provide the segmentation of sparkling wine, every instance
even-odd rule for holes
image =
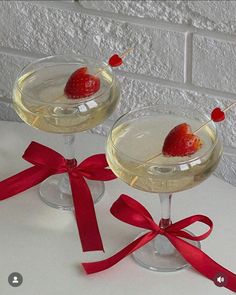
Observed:
[[[148,116],[129,120],[114,127],[108,139],[107,152],[107,158],[110,166],[116,175],[129,185],[136,176],[138,177],[133,186],[138,189],[150,192],[175,192],[184,190],[192,187],[203,181],[210,175],[217,165],[220,158],[221,150],[221,146],[217,139],[215,131],[207,125],[197,133],[203,142],[202,146],[194,155],[183,157],[167,157],[161,154],[150,161],[147,160],[161,153],[163,144],[166,136],[172,128],[179,124],[186,122],[190,125],[193,131],[203,124],[199,121],[166,114],[161,114],[157,116]]]
[[[88,98],[80,99],[68,99],[64,94],[64,88],[68,79],[73,72],[81,66],[71,63],[63,63],[43,67],[34,71],[30,71],[19,77],[14,87],[13,98],[14,108],[23,121],[35,128],[49,132],[65,134],[79,132],[95,127],[109,117],[114,110],[118,101],[120,94],[117,85],[117,81],[113,75],[106,69],[100,72],[98,76],[100,79],[101,86],[98,92]],[[88,67],[89,73],[94,74],[101,69]]]

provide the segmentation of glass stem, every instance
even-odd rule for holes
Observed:
[[[72,165],[75,164],[76,161],[75,156],[75,150],[74,145],[75,139],[75,135],[69,134],[65,134],[67,135],[63,135],[64,139],[64,147],[65,145],[64,152],[64,156],[67,160],[71,160],[71,163]]]
[[[171,225],[171,202],[172,194],[166,193],[159,193],[160,200],[161,206],[161,218],[159,224],[160,227],[164,229],[170,225]],[[159,235],[155,238],[153,242],[154,248],[155,253],[164,257],[166,255],[172,255],[176,252],[174,247],[167,238],[163,235]]]
[[[76,166],[75,152],[74,145],[75,140],[75,136],[70,134],[65,134],[67,135],[63,135],[64,141],[64,158],[68,160],[68,164],[72,167]],[[67,197],[71,197],[71,191],[68,174],[66,173],[64,173],[59,183],[59,188],[61,193],[60,195],[61,199],[63,199]]]
[[[159,225],[161,228],[165,228],[171,225],[171,204],[172,194],[166,193],[159,193],[159,195],[161,206],[161,218],[159,224]]]

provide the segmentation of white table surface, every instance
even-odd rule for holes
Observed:
[[[147,270],[136,264],[130,256],[126,258],[114,267],[102,272],[91,275],[86,275],[80,266],[81,262],[100,260],[110,256],[132,241],[141,230],[116,220],[109,212],[110,207],[120,194],[125,193],[139,200],[153,215],[158,221],[160,208],[158,197],[154,194],[150,194],[130,188],[119,180],[107,182],[105,195],[96,206],[96,212],[106,252],[82,253],[75,220],[72,212],[61,211],[47,206],[39,200],[37,186],[31,189],[0,203],[0,295],[7,295],[15,294],[24,295],[43,295],[62,294],[79,295],[83,294],[94,295],[119,295],[124,293],[129,295],[184,294],[196,295],[203,294],[232,294],[228,289],[216,287],[212,282],[191,269],[187,269],[172,273],[159,273]],[[204,214],[210,217],[214,222],[214,230],[210,237],[202,242],[202,249],[215,260],[236,273],[236,188],[211,175],[208,180],[193,189],[176,194],[173,199],[173,221],[178,220],[193,214]],[[32,139],[52,147],[61,152],[63,147],[61,137],[57,135],[49,134],[36,130],[22,123],[0,122],[0,180],[31,166],[20,157]],[[76,151],[80,160],[92,154],[104,151],[105,138],[98,135],[77,134],[76,139]],[[24,280],[21,286],[13,288],[8,283],[8,275],[13,272],[18,272],[22,274]],[[197,231],[202,227],[196,226]]]

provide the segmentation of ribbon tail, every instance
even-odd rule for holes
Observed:
[[[80,237],[82,248],[84,252],[89,251],[93,251],[100,250],[104,251],[103,245],[98,225],[95,211],[94,204],[89,188],[86,182],[82,176],[81,177],[77,175],[75,176],[69,173],[69,178],[70,180],[72,193],[76,219]]]
[[[226,279],[226,284],[223,286],[230,290],[236,292],[236,275],[217,263],[211,258],[198,248],[179,238],[168,234],[166,236],[174,246],[181,254],[185,259],[187,261],[199,272],[206,277],[214,282],[218,274],[223,274]]]
[[[4,180],[0,182],[0,200],[3,200],[15,195],[32,187],[43,181],[45,179],[51,175],[50,170],[43,167],[38,166],[34,166],[27,169],[26,169],[19,173]]]
[[[150,232],[138,238],[131,243],[127,246],[112,256],[104,260],[99,261],[95,262],[82,263],[82,265],[84,269],[87,274],[90,274],[102,271],[107,269],[113,266],[123,259],[124,258],[144,245],[153,239],[157,234],[158,233]]]

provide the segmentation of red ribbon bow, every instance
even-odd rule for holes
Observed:
[[[113,204],[110,211],[115,217],[122,221],[135,226],[149,230],[149,231],[109,258],[98,262],[82,263],[83,266],[87,274],[89,274],[101,271],[111,267],[130,254],[152,240],[159,234],[166,236],[169,240],[185,259],[188,262],[198,271],[203,275],[214,281],[217,277],[218,274],[223,274],[226,279],[224,287],[236,292],[236,275],[218,264],[198,248],[180,238],[186,238],[190,240],[200,241],[208,237],[212,231],[213,223],[209,218],[203,215],[195,215],[184,219],[172,224],[165,229],[161,228],[156,224],[148,211],[137,201],[126,195],[122,195]],[[200,222],[209,226],[209,230],[203,234],[198,236],[194,236],[182,230],[195,222]]]
[[[62,155],[47,147],[36,142],[31,142],[24,154],[22,158],[35,165],[19,173],[0,182],[0,200],[3,200],[28,189],[38,184],[50,176],[53,175],[68,172],[73,198],[76,219],[83,251],[103,250],[103,245],[98,226],[93,202],[90,190],[84,178],[103,181],[115,179],[116,177],[110,169],[106,169],[108,165],[104,154],[99,154],[91,156],[78,165],[71,166],[71,160],[66,160]]]

